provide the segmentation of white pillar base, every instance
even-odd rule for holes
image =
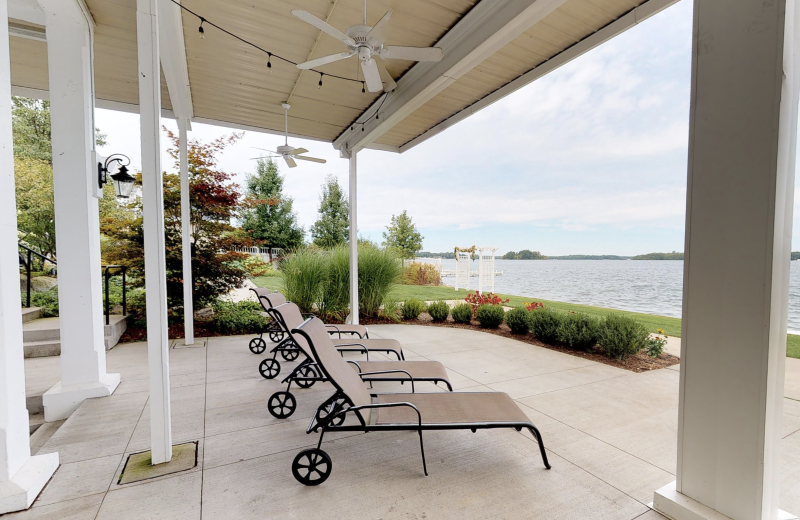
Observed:
[[[116,389],[120,382],[120,373],[111,373],[101,377],[102,381],[65,386],[59,381],[43,395],[43,401],[45,421],[48,422],[66,419],[76,410],[85,399],[111,396]]]
[[[0,482],[0,514],[24,510],[29,508],[57,469],[59,465],[58,452],[30,457],[27,461],[11,480]]]
[[[702,504],[687,496],[676,491],[676,480],[670,483],[655,491],[654,496],[654,502],[649,506],[661,514],[673,520],[731,520],[730,517],[724,515]],[[798,520],[798,517],[779,509],[779,514],[777,520]]]

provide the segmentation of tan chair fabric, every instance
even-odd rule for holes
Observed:
[[[308,335],[316,353],[315,358],[328,374],[330,378],[350,399],[356,406],[371,404],[371,397],[364,383],[356,373],[336,350],[322,321],[317,318],[310,318],[298,328]],[[370,413],[366,413],[364,417],[368,418]],[[292,334],[296,337],[301,334]]]
[[[256,294],[259,297],[268,295],[271,291],[267,288],[255,288],[253,289],[252,289]]]
[[[357,372],[360,366],[361,372],[372,372],[392,370],[404,370],[410,373],[413,378],[418,379],[441,379],[448,380],[448,376],[445,368],[441,363],[434,361],[354,361],[359,365],[357,366],[352,362],[348,364]],[[367,376],[372,380],[407,378],[406,374],[400,373],[392,373],[390,374],[384,374]]]
[[[286,297],[280,292],[269,293],[269,294],[265,295],[271,307],[276,307],[283,304],[287,302]]]
[[[387,339],[383,338],[377,339],[363,339],[355,337],[357,338],[344,338],[340,339],[336,338],[331,339],[333,343],[336,347],[362,343],[368,348],[377,350],[384,349],[393,349],[398,352],[402,352],[402,346],[396,339]]]
[[[422,418],[422,424],[448,424],[502,422],[530,422],[530,420],[508,394],[500,392],[445,392],[441,393],[387,394],[378,395],[377,403],[409,402],[417,406]],[[412,408],[402,407],[377,408],[377,418],[375,424],[391,424],[414,425],[418,424],[418,416]]]
[[[331,331],[339,332],[343,334],[351,334],[355,333],[360,335],[362,338],[366,338],[368,333],[367,327],[362,325],[346,324],[332,324],[325,326],[329,329],[329,333]]]
[[[303,323],[304,319],[297,305],[293,303],[289,302],[273,308],[274,311],[278,313],[283,320],[288,330],[291,331],[297,328]],[[296,334],[291,334],[294,340],[307,357],[313,360],[314,358],[313,354],[306,340],[302,335]]]

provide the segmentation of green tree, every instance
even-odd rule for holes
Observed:
[[[414,258],[415,254],[421,250],[423,237],[417,230],[415,225],[405,209],[401,214],[392,216],[390,225],[386,227],[387,231],[383,232],[384,246],[396,250],[402,258]]]
[[[14,148],[14,156],[19,157],[30,158],[52,164],[51,130],[50,107],[49,101],[34,100],[20,97],[12,97],[12,121]]]
[[[272,159],[266,160],[260,159],[257,163],[256,173],[249,176],[246,181],[246,191],[248,199],[248,207],[242,214],[242,227],[256,244],[265,247],[291,249],[299,247],[303,244],[305,233],[303,227],[297,224],[297,215],[293,211],[293,199],[283,195],[283,187],[284,179],[279,173],[278,165]]]
[[[322,193],[320,197],[319,218],[310,229],[314,244],[325,249],[329,249],[338,245],[347,243],[349,234],[349,204],[337,179],[334,175],[328,175],[322,187]]]

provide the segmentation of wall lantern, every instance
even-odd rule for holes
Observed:
[[[133,189],[135,178],[128,173],[127,165],[130,164],[129,158],[121,154],[115,154],[106,158],[105,163],[98,163],[98,183],[101,190],[104,184],[108,183],[110,178],[113,183],[117,199],[129,199]],[[118,164],[115,172],[109,175],[113,162]]]

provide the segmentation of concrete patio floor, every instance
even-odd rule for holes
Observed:
[[[436,359],[446,366],[456,390],[475,391],[496,390],[510,393],[541,431],[553,469],[545,471],[535,443],[528,434],[509,431],[425,432],[425,446],[430,476],[423,476],[416,432],[327,435],[323,447],[333,460],[330,480],[314,489],[299,485],[290,474],[291,461],[300,449],[316,444],[317,436],[304,433],[313,408],[332,393],[332,385],[317,383],[312,389],[294,391],[299,407],[290,420],[275,420],[266,409],[268,396],[284,387],[276,380],[263,380],[256,370],[260,357],[247,351],[248,337],[209,338],[206,345],[171,349],[173,442],[199,441],[198,467],[185,472],[122,486],[115,484],[128,454],[149,449],[149,421],[146,343],[121,344],[108,353],[109,372],[121,372],[122,382],[113,396],[86,401],[41,448],[40,453],[59,451],[62,465],[29,511],[8,515],[9,519],[59,518],[64,520],[169,518],[182,519],[316,518],[347,519],[449,519],[509,518],[654,520],[663,517],[647,509],[654,490],[675,479],[679,367],[637,374],[497,336],[466,330],[403,325],[370,326],[372,336],[395,338],[402,342],[408,359]],[[797,514],[800,506],[800,400],[785,399],[781,508]],[[26,359],[27,384],[46,388],[58,379],[58,358]],[[409,387],[386,383],[375,389],[409,391]],[[417,391],[444,391],[432,385],[420,383]],[[284,376],[295,363],[282,363]]]

